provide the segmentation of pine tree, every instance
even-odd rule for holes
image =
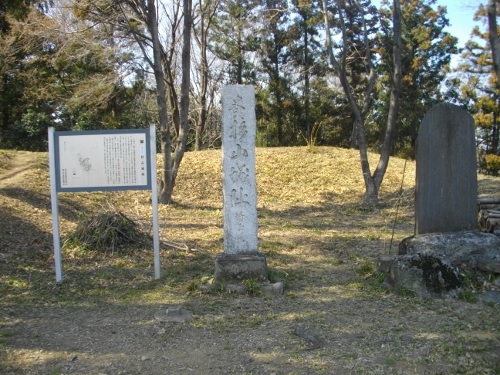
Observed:
[[[457,39],[444,30],[449,24],[445,7],[439,6],[435,8],[437,0],[410,0],[401,3],[402,11],[402,75],[401,102],[399,114],[399,125],[395,136],[394,153],[398,153],[403,156],[413,156],[418,127],[425,113],[434,105],[443,100],[440,87],[450,69],[450,63],[452,55],[458,53],[457,44]],[[392,51],[391,29],[387,22],[382,22],[382,28],[379,35],[381,40],[382,63],[379,67],[378,74],[384,77],[384,85],[380,86],[379,99],[374,121],[378,126],[373,135],[376,138],[380,138],[388,108],[389,85],[387,83],[390,78],[392,67],[390,58]],[[382,10],[384,19],[390,19],[392,9],[386,5]]]
[[[500,87],[492,54],[492,48],[490,34],[490,29],[484,30],[477,25],[471,32],[471,38],[466,44],[461,56],[462,62],[459,68],[462,74],[461,101],[473,115],[477,128],[477,137],[479,160],[480,166],[486,170],[491,169],[486,163],[487,159],[491,159],[491,164],[496,166],[492,172],[496,173],[500,152]],[[488,8],[481,4],[474,17],[475,21],[481,21],[488,26]],[[497,10],[495,14],[499,14],[500,3],[496,2]]]

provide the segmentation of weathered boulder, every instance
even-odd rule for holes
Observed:
[[[185,309],[181,306],[170,306],[165,309],[163,309],[155,313],[155,319],[160,322],[172,322],[181,323],[193,320],[193,314],[189,311]]]
[[[393,287],[411,290],[423,297],[438,297],[455,296],[464,288],[465,275],[472,274],[480,278],[487,279],[489,274],[500,274],[500,238],[492,234],[472,231],[465,232],[418,235],[404,239],[400,244],[399,253],[392,261],[391,265],[387,268],[387,260],[383,263],[387,274],[387,283]]]

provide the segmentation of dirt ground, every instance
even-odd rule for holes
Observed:
[[[30,374],[108,374],[201,374],[500,374],[500,308],[496,305],[458,300],[424,300],[405,292],[391,293],[382,288],[372,268],[390,236],[381,233],[390,227],[389,208],[365,212],[346,205],[321,209],[312,205],[305,208],[267,205],[259,207],[259,241],[271,267],[285,284],[285,294],[280,296],[205,293],[189,287],[188,273],[200,276],[210,274],[210,270],[199,271],[200,265],[211,264],[220,244],[220,211],[207,207],[202,211],[190,211],[192,205],[188,200],[180,201],[176,207],[166,209],[172,229],[168,237],[188,243],[189,251],[162,248],[162,263],[168,264],[160,281],[152,280],[151,260],[144,262],[139,270],[127,270],[127,259],[96,256],[90,260],[65,253],[67,277],[62,285],[54,283],[49,192],[33,190],[37,179],[47,182],[46,155],[18,152],[9,155],[9,169],[0,170],[0,267],[2,271],[0,290],[0,373],[7,375]],[[159,323],[154,317],[156,312],[178,304],[193,313],[194,320],[182,323]],[[396,232],[397,239],[412,234],[411,213],[401,210],[402,222]],[[70,198],[62,200],[62,225],[67,227],[76,220],[68,214]],[[488,179],[483,185],[498,192],[499,179]],[[186,274],[176,274],[176,262],[185,270]],[[187,158],[185,168],[196,169]],[[142,255],[130,259],[140,262]],[[394,186],[401,181],[394,178]]]

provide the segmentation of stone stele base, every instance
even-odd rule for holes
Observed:
[[[221,253],[216,256],[215,263],[215,283],[240,283],[244,280],[249,279],[253,279],[259,282],[268,282],[268,271],[266,259],[264,254],[259,252],[247,254],[229,254]]]
[[[477,290],[478,293],[488,292],[488,289],[497,290],[498,286],[491,283],[491,279],[496,280],[495,276],[500,274],[500,238],[492,234],[472,231],[464,232],[427,234],[414,236],[404,239],[399,246],[399,254],[395,256],[381,256],[379,260],[379,271],[387,274],[386,281],[388,286],[410,290],[422,297],[456,297],[467,285],[467,277],[479,281],[484,290]]]

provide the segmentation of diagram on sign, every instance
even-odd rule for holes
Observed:
[[[80,154],[76,155],[78,156],[79,162],[82,169],[87,172],[91,170],[91,166],[90,159],[88,158],[82,158]]]

